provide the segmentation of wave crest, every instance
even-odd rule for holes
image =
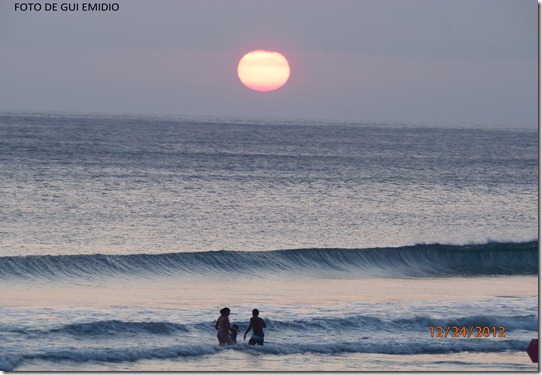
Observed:
[[[104,255],[81,255],[0,257],[0,279],[22,279],[95,278],[123,276],[138,277],[171,276],[177,277],[194,275],[207,276],[231,273],[232,268],[246,275],[286,274],[291,273],[297,276],[336,276],[359,277],[367,276],[390,277],[469,277],[499,275],[538,275],[538,241],[517,243],[492,243],[476,245],[418,245],[395,248],[349,249],[306,249],[244,252],[240,251],[220,251],[156,254]]]

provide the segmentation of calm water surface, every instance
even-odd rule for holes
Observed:
[[[379,124],[343,124],[215,120],[211,121],[125,116],[0,114],[0,333],[0,370],[104,371],[319,371],[537,371],[524,351],[538,333],[538,133],[528,130],[395,126]],[[264,347],[250,347],[243,341],[233,348],[219,347],[213,325],[223,306],[232,308],[230,319],[245,331],[252,308],[259,308],[268,325]],[[504,327],[505,337],[432,337],[431,327]]]

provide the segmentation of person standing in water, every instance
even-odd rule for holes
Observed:
[[[266,328],[266,325],[263,319],[259,317],[259,310],[255,308],[252,312],[252,318],[250,319],[249,326],[246,331],[244,335],[243,339],[246,340],[246,336],[248,332],[252,329],[253,330],[253,334],[248,343],[250,345],[264,345],[264,333],[263,328]]]
[[[230,332],[230,337],[232,341],[233,344],[237,344],[237,336],[240,331],[239,327],[237,324],[233,324],[231,327]]]
[[[218,332],[217,333],[217,337],[220,345],[233,345],[229,332],[230,330],[230,323],[229,321],[230,309],[226,307],[220,310],[221,315],[217,320],[215,324],[215,328]]]

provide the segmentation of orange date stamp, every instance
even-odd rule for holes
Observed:
[[[429,326],[431,337],[440,338],[484,338],[495,337],[502,338],[506,337],[506,329],[502,326]]]

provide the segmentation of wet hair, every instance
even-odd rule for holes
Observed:
[[[259,315],[259,310],[257,309],[253,309],[252,312],[253,315]]]
[[[222,309],[221,308],[220,313],[221,315],[225,315],[230,314],[230,309],[226,307]]]

